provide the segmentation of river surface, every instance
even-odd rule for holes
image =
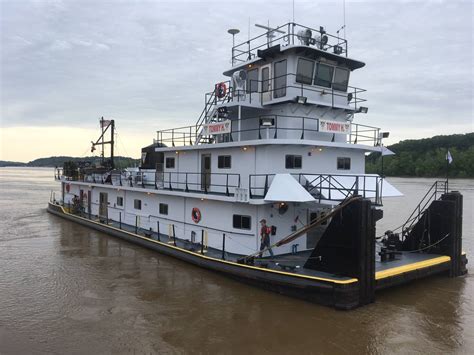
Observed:
[[[52,190],[58,190],[58,184],[53,182],[53,169],[0,168],[0,354],[18,354],[205,353],[296,354],[300,353],[345,354],[371,353],[384,354],[421,353],[425,354],[474,353],[474,267],[467,276],[454,279],[438,276],[376,294],[376,303],[353,311],[339,311],[287,297],[242,284],[219,275],[89,229],[46,213],[46,206]],[[404,193],[405,197],[385,200],[385,216],[379,225],[378,234],[402,223],[434,181],[430,179],[390,178],[391,182]],[[474,231],[473,222],[474,180],[450,180],[450,188],[464,194],[464,231],[463,248],[474,261]]]

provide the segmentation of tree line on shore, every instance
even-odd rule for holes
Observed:
[[[387,176],[426,177],[445,177],[447,169],[449,169],[449,177],[466,178],[474,178],[474,133],[437,136],[430,138],[415,140],[406,140],[386,147],[397,154],[383,157],[383,174]],[[366,172],[382,174],[382,159],[380,153],[374,152],[366,157]],[[446,156],[448,149],[452,157],[452,163],[447,166]]]

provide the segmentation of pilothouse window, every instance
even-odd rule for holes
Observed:
[[[262,92],[268,92],[269,90],[270,83],[269,78],[269,68],[267,67],[262,69]]]
[[[281,61],[277,62],[274,63],[274,98],[278,98],[283,97],[286,95],[286,83],[287,67],[287,63],[286,59]]]
[[[332,80],[333,76],[334,68],[325,64],[317,63],[315,75],[314,80],[314,84],[320,86],[331,88]]]
[[[298,61],[296,80],[296,82],[311,85],[313,79],[314,62],[312,61],[300,58]]]
[[[349,76],[349,70],[342,68],[337,68],[336,67],[334,76],[333,89],[336,90],[343,91],[347,91]]]
[[[258,70],[257,68],[247,72],[247,92],[249,93],[258,92]]]

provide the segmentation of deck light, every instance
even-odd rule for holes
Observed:
[[[366,107],[361,106],[357,111],[358,112],[366,114],[368,112],[368,108]]]
[[[297,103],[300,104],[306,104],[307,100],[307,97],[301,96],[297,96],[296,99]]]

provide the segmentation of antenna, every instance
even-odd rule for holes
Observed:
[[[295,0],[293,0],[292,2],[292,6],[293,20],[293,24],[295,21]]]
[[[275,33],[280,33],[285,34],[285,32],[278,29],[271,28],[270,26],[266,26],[257,24],[254,26],[267,30],[266,34],[267,38],[267,45],[269,48],[272,39],[275,37]]]
[[[234,55],[235,39],[235,35],[239,33],[241,31],[238,29],[232,28],[228,30],[228,33],[232,35],[232,65],[234,65]]]
[[[343,21],[344,39],[346,39],[346,13],[345,0],[343,0]]]

